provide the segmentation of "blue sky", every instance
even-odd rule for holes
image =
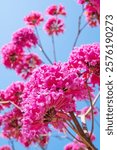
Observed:
[[[45,11],[47,7],[53,4],[62,4],[66,7],[67,15],[65,18],[65,33],[55,38],[57,58],[58,61],[67,61],[69,54],[71,51],[73,43],[75,38],[77,27],[77,22],[79,14],[80,14],[81,8],[76,2],[75,0],[34,0],[24,0],[11,0],[13,1],[6,0],[2,0],[0,6],[0,47],[9,42],[10,42],[13,31],[14,32],[18,29],[24,27],[25,25],[23,21],[24,16],[28,14],[33,10],[42,12],[44,14]],[[99,33],[99,29],[98,27],[94,28],[87,26],[81,35],[78,41],[77,46],[79,46],[82,44],[97,42],[99,42],[100,35]],[[0,89],[5,89],[8,85],[14,81],[21,80],[21,78],[17,76],[15,72],[7,69],[0,63]],[[39,30],[39,35],[40,33],[42,43],[46,52],[49,56],[49,57],[53,59],[52,50],[52,46],[51,39],[40,27]],[[53,137],[48,146],[48,150],[54,150],[53,146],[54,147],[58,150],[62,150],[64,145],[69,142],[67,141],[69,140],[57,140]],[[99,136],[99,128],[95,123],[95,133],[98,138]],[[15,146],[17,150],[23,150],[23,148],[20,144],[16,143],[15,142]],[[45,58],[43,56],[37,48],[33,50],[41,56],[44,60],[44,62],[46,62]],[[5,140],[0,140],[0,146],[7,143],[7,141]],[[94,143],[99,147],[99,140],[98,140]],[[83,18],[83,23],[85,23],[85,18]],[[97,119],[99,123],[99,115]],[[33,148],[30,148],[30,150],[33,150]],[[99,102],[97,105],[99,106]]]

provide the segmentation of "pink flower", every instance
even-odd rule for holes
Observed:
[[[10,146],[6,145],[2,146],[1,145],[0,150],[12,150]]]
[[[74,49],[71,54],[69,58],[69,61],[68,62],[71,68],[79,68],[81,73],[78,74],[86,79],[89,79],[90,81],[93,85],[98,84],[99,86],[100,82],[99,83],[100,75],[100,47],[98,43],[95,43],[93,44],[82,45],[81,47],[77,48],[78,47],[74,48]]]
[[[26,147],[30,146],[33,143],[38,144],[42,146],[43,148],[46,145],[49,139],[49,137],[46,130],[43,129],[43,130],[39,128],[39,130],[35,132],[37,132],[36,137],[34,133],[34,131],[31,137],[27,136],[25,138],[24,133],[26,132],[22,132],[22,122],[23,116],[22,116],[23,114],[19,109],[15,108],[13,109],[9,112],[5,113],[4,115],[0,116],[0,122],[3,128],[2,133],[3,137],[6,138],[14,138],[18,141],[20,142]]]
[[[20,46],[16,46],[15,44],[11,43],[8,44],[3,46],[1,50],[2,54],[2,58],[3,60],[2,61],[4,65],[8,68],[15,68],[17,64],[18,64],[20,59],[22,56],[24,51],[23,50]]]
[[[61,111],[64,110],[66,105],[67,105],[67,99],[64,99],[64,96],[63,98],[61,93],[61,96],[59,93],[57,96],[57,94],[53,92],[52,94],[48,92],[47,94],[46,90],[44,94],[44,91],[39,92],[41,93],[35,94],[38,92],[33,91],[33,93],[26,97],[26,95],[23,97],[24,99],[22,106],[24,113],[23,126],[23,133],[26,133],[25,137],[26,136],[32,136],[32,132],[34,132],[36,134],[39,132],[40,128],[45,128],[49,130],[49,124],[53,125],[54,127],[55,128],[61,131],[63,131],[64,125],[64,119],[68,119],[67,115],[66,115]],[[29,98],[29,103],[28,101]],[[72,102],[71,103],[73,106]],[[28,123],[28,128],[27,126]],[[69,107],[68,105],[67,107]],[[30,111],[30,115],[29,113]]]
[[[9,86],[7,88],[4,92],[5,93],[5,97],[7,101],[10,101],[18,105],[20,105],[20,104],[22,100],[21,96],[23,92],[24,88],[24,83],[22,82],[15,82],[13,83]]]
[[[85,0],[77,0],[77,3],[82,4],[83,4],[87,1]]]
[[[33,71],[37,66],[41,65],[42,62],[40,58],[35,54],[31,53],[32,54],[27,54],[23,55],[23,56],[20,62],[16,67],[15,70],[17,73],[18,74],[24,79],[26,79],[31,75]]]
[[[30,145],[34,143],[34,144],[38,144],[42,147],[45,147],[47,144],[49,140],[49,134],[48,133],[49,131],[43,127],[40,128],[36,130],[31,130],[29,133],[28,131],[26,132],[23,127],[22,132],[22,134],[23,136],[19,138],[19,140],[25,147],[29,147]]]
[[[65,145],[64,150],[72,150],[74,144],[72,143],[68,143],[70,144]]]
[[[20,110],[16,108],[12,109],[10,112],[6,112],[3,116],[2,114],[2,126],[3,128],[2,133],[3,137],[8,138],[12,138],[10,137],[18,139],[21,135],[20,128],[21,130],[22,123],[21,125],[22,114]]]
[[[14,33],[12,38],[13,42],[14,43],[18,46],[24,48],[31,48],[32,46],[36,46],[37,42],[38,44],[38,40],[36,36],[37,35],[35,35],[33,30],[29,28],[23,28],[21,29],[20,29]]]
[[[1,102],[6,102],[7,100],[5,95],[5,91],[4,90],[0,90],[0,103],[1,101],[0,106],[0,110],[4,110],[3,109],[10,106],[10,104],[8,103],[3,103]]]
[[[100,16],[99,11],[100,11],[98,7],[95,6],[90,3],[88,3],[85,8],[85,12],[86,18],[89,23],[89,25],[93,27],[98,25],[100,22]]]
[[[100,0],[78,0],[79,5],[80,4],[83,4],[85,7],[84,6],[86,18],[90,26],[94,27],[98,25],[100,22]]]
[[[58,19],[54,17],[53,17],[49,19],[48,19],[44,27],[44,30],[50,35],[56,34],[57,35],[64,32],[64,24],[62,19]]]
[[[47,10],[47,14],[54,16],[55,15],[64,15],[65,17],[66,13],[64,6],[60,5],[59,6],[55,5],[50,6]]]
[[[77,143],[72,142],[72,143],[67,144],[64,148],[64,150],[86,150],[84,148],[86,147],[84,146],[82,147]]]
[[[31,84],[30,83],[31,82],[34,87],[34,89],[36,88],[34,84],[32,83],[38,83],[38,88],[39,90],[43,89],[44,90],[53,91],[58,93],[58,92],[62,93],[67,96],[69,95],[69,96],[73,94],[75,96],[80,100],[83,98],[87,98],[87,92],[85,91],[86,89],[82,80],[82,78],[79,78],[78,74],[77,76],[77,69],[71,68],[69,70],[69,65],[66,63],[56,63],[58,64],[50,65],[43,65],[41,66],[37,69],[35,71],[31,77],[31,80],[29,81],[29,88]],[[84,91],[84,95],[83,93]]]
[[[100,0],[90,0],[90,1],[95,9],[96,9],[99,14],[100,14]]]
[[[40,25],[40,23],[44,21],[44,19],[41,14],[41,13],[34,11],[32,11],[29,15],[24,18],[25,23],[30,26],[34,27]]]

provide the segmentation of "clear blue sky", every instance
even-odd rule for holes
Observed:
[[[9,42],[10,42],[12,33],[16,31],[16,30],[25,26],[24,22],[23,21],[24,16],[31,12],[33,10],[39,11],[43,13],[44,13],[46,8],[51,5],[54,4],[59,4],[61,3],[66,7],[67,15],[65,18],[66,29],[64,34],[59,36],[55,38],[57,53],[57,59],[60,61],[66,61],[71,51],[72,46],[75,38],[77,27],[77,22],[79,14],[80,14],[81,8],[79,5],[77,5],[75,0],[10,0],[12,1],[6,0],[2,0],[0,6],[0,47]],[[14,81],[21,80],[21,78],[17,76],[15,72],[7,69],[0,63],[0,89],[5,89],[8,85]],[[79,40],[77,44],[78,46],[82,44],[97,42],[99,42],[99,28],[91,28],[88,26],[83,32],[81,35]],[[42,43],[48,54],[51,58],[53,58],[52,51],[52,46],[50,37],[48,37],[46,33],[39,28],[39,30],[41,37]],[[48,146],[48,150],[54,150],[54,149],[58,150],[62,150],[64,145],[69,142],[66,140],[56,140],[53,137]],[[99,128],[96,123],[95,126],[95,133],[98,139],[95,143],[99,148]],[[23,148],[20,144],[16,143],[15,146],[17,150],[23,150]],[[0,146],[7,143],[7,141],[5,140],[0,140]],[[38,49],[34,50],[34,51],[38,53],[41,57],[43,57],[39,51]],[[85,23],[85,19],[83,19],[83,23]],[[99,123],[99,115],[97,119]],[[30,150],[33,150],[33,148],[30,148]],[[97,105],[99,106],[99,102]],[[46,62],[45,58],[44,61]]]

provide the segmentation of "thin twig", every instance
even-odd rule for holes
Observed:
[[[74,124],[70,121],[68,122],[73,126],[71,127],[75,128]]]
[[[95,109],[93,107],[91,95],[89,88],[87,84],[86,82],[86,84],[88,92],[89,99],[90,103],[91,110],[89,111],[91,111],[92,121],[91,131],[90,136],[91,137],[93,133],[94,127],[94,115],[93,111],[94,113],[93,109]]]
[[[10,103],[15,106],[15,107],[21,111],[22,111],[20,107],[18,105],[11,101],[0,101],[0,104],[6,104]]]
[[[0,104],[8,104],[10,102],[8,101],[0,101]]]
[[[82,5],[82,11],[79,17],[78,17],[78,30],[77,30],[77,33],[75,38],[75,40],[73,44],[72,49],[74,49],[75,46],[76,46],[76,43],[77,43],[78,39],[81,32],[85,28],[85,26],[83,27],[83,29],[81,28],[81,20],[84,12],[84,6]],[[82,30],[81,30],[82,29]]]
[[[89,23],[90,22],[86,22],[82,27],[80,30],[80,33]]]
[[[94,118],[96,124],[100,128],[100,125],[98,121],[97,118]],[[89,110],[91,107],[89,107],[89,109],[87,110],[88,113],[86,114],[86,112],[85,112],[85,117],[89,113],[88,111],[89,111]],[[88,102],[85,100],[85,102],[88,105]],[[97,99],[96,100],[97,101]],[[93,104],[93,105],[95,105]],[[80,117],[80,115],[79,116]],[[96,96],[97,97],[97,96]]]
[[[41,42],[39,33],[37,27],[35,27],[35,31],[38,38],[38,41],[41,49],[43,49],[42,43]]]
[[[55,46],[54,35],[50,36],[52,37],[52,41],[53,51],[54,61],[56,62],[57,61],[56,56],[56,51]]]
[[[66,136],[62,137],[64,136],[55,135],[51,137],[57,138],[61,140],[63,140],[63,138],[64,138],[70,141],[73,141],[70,137]]]
[[[77,135],[78,133],[78,132],[76,128],[72,126],[66,121],[65,122]],[[80,140],[80,142],[81,142],[81,141]]]
[[[53,64],[49,57],[48,56],[45,52],[40,46],[41,45],[37,44],[38,46],[41,50],[41,51],[44,55],[50,64]]]
[[[75,130],[77,128],[75,128],[65,120],[65,122],[71,129]]]
[[[98,99],[100,95],[100,91],[96,96],[92,103],[93,107],[94,106]],[[91,109],[91,105],[87,111],[86,110],[85,116],[90,113],[92,108]]]
[[[14,141],[10,138],[9,137],[10,144],[12,148],[12,150],[15,150]]]
[[[22,111],[20,107],[11,101],[8,101],[18,109],[21,111]]]
[[[37,44],[43,54],[50,64],[53,64],[51,60],[46,53],[43,48],[40,38],[37,28],[36,26],[35,28],[36,34],[38,38],[38,44]]]
[[[45,148],[41,146],[39,147],[43,150],[45,150]]]
[[[71,136],[72,137],[76,140],[81,143],[83,141],[78,140],[68,129],[64,126],[64,127],[66,130]]]

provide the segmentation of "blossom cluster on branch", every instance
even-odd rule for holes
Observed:
[[[74,139],[72,143],[69,144],[64,147],[65,150],[83,150],[88,148],[92,150],[96,150],[96,149],[93,143],[95,137],[93,134],[93,126],[91,132],[88,131],[86,123],[85,124],[86,119],[92,120],[92,127],[93,125],[94,115],[98,115],[98,109],[94,106],[96,102],[92,100],[95,98],[95,87],[100,85],[100,48],[99,43],[85,44],[79,47],[75,46],[66,62],[56,62],[55,46],[54,40],[54,36],[58,35],[64,32],[64,21],[59,17],[63,16],[63,17],[67,15],[64,5],[53,5],[49,7],[46,11],[48,18],[44,25],[44,29],[48,35],[52,37],[53,49],[55,59],[53,63],[44,50],[41,42],[37,28],[41,23],[45,21],[43,16],[40,12],[32,11],[28,16],[24,17],[24,21],[27,26],[16,31],[12,36],[11,42],[5,45],[1,49],[2,57],[2,61],[5,66],[9,69],[13,69],[25,80],[21,82],[14,82],[10,85],[4,90],[0,90],[0,111],[4,112],[0,116],[0,125],[2,128],[2,136],[9,139],[15,139],[20,142],[27,147],[34,143],[38,144],[42,147],[45,148],[48,143],[50,138],[50,134],[53,132],[53,128],[63,133],[67,132],[71,134]],[[99,1],[87,0],[89,1],[81,0],[77,2],[84,5],[86,2],[85,11],[88,21],[91,26],[96,26],[99,19]],[[36,48],[39,47],[41,51],[50,63],[51,64],[45,64],[41,58],[38,55],[31,52],[32,47]],[[79,110],[78,107],[82,101],[88,101],[90,105]],[[11,150],[10,147],[0,147],[0,150]],[[73,136],[69,129],[70,127],[77,136]],[[81,119],[81,126],[77,118]],[[3,110],[7,110],[5,113]]]
[[[89,25],[93,27],[98,25],[100,22],[100,0],[78,0],[78,3],[83,5],[85,13],[86,18],[89,24]]]

